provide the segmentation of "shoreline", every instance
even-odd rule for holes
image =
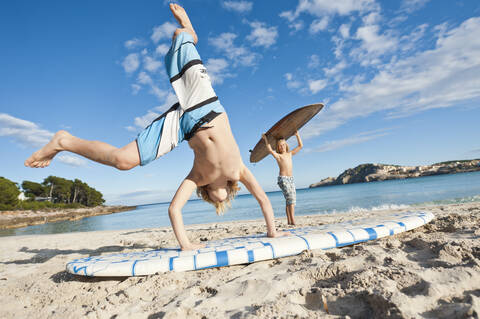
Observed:
[[[24,210],[12,211],[0,211],[0,229],[9,229],[20,228],[42,224],[53,222],[68,220],[77,220],[89,217],[123,212],[135,209],[137,206],[95,206],[97,207],[57,209],[51,209],[43,211]]]
[[[227,317],[250,318],[298,317],[303,318],[386,318],[431,318],[476,317],[480,312],[480,202],[413,207],[414,210],[429,210],[436,216],[429,224],[404,233],[342,248],[306,251],[298,255],[248,264],[177,273],[171,272],[141,277],[100,278],[75,276],[65,272],[65,264],[73,259],[106,254],[141,251],[178,246],[171,227],[3,237],[0,243],[0,294],[3,306],[0,312],[2,318],[32,317],[45,318],[85,317],[92,318],[130,317],[149,318],[223,318]],[[264,220],[246,221],[190,225],[185,228],[193,243],[266,232]],[[413,209],[409,208],[322,215],[298,216],[298,227],[338,222]],[[277,218],[278,229],[287,228],[286,218]],[[324,310],[322,298],[328,303],[329,314]]]

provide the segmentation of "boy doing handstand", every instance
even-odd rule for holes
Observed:
[[[198,38],[184,9],[177,4],[170,4],[170,9],[181,27],[174,32],[171,48],[165,58],[167,73],[179,101],[142,131],[134,141],[121,148],[117,148],[103,142],[83,140],[64,131],[57,132],[50,142],[25,161],[25,165],[31,167],[47,167],[55,155],[62,151],[73,152],[97,162],[123,170],[128,170],[140,165],[145,165],[170,151],[182,141],[187,140],[194,153],[193,167],[176,191],[168,210],[173,230],[182,250],[198,249],[205,245],[191,243],[184,228],[181,210],[195,190],[206,201],[214,205],[218,215],[224,211],[239,189],[237,182],[242,182],[259,203],[266,222],[268,238],[286,235],[276,231],[272,206],[267,196],[252,174],[244,164],[241,158],[239,149],[232,133],[227,115],[212,87],[210,79],[195,47]]]
[[[277,140],[276,145],[276,152],[272,149],[265,134],[262,135],[269,153],[275,158],[279,167],[279,174],[277,182],[278,185],[281,189],[286,200],[286,209],[287,221],[289,225],[295,225],[294,214],[294,209],[296,202],[296,191],[293,177],[292,162],[292,156],[298,153],[303,146],[302,141],[297,130],[296,135],[298,146],[290,152],[289,147],[285,139],[282,138]]]

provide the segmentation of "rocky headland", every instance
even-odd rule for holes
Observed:
[[[480,171],[480,159],[465,160],[442,162],[424,166],[406,166],[382,164],[361,164],[354,168],[347,169],[337,177],[329,177],[322,180],[309,186],[309,188],[326,186],[368,182],[412,178],[436,175]]]

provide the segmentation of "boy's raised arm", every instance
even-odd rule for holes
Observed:
[[[173,230],[177,239],[182,250],[190,250],[199,249],[205,246],[201,244],[192,244],[189,240],[186,233],[183,222],[181,211],[183,207],[190,198],[191,195],[196,188],[197,187],[196,183],[187,176],[181,184],[173,198],[169,207],[168,211]]]
[[[302,148],[303,147],[303,143],[297,130],[295,133],[295,135],[297,139],[298,146],[294,149],[292,151],[292,155],[294,155],[299,152]]]
[[[266,145],[266,147],[269,153],[276,158],[277,154],[278,156],[277,152],[274,151],[270,145],[269,141],[268,143],[268,139],[265,134],[266,133],[262,133],[262,137]]]

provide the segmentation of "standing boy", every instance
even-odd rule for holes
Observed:
[[[262,135],[269,153],[275,158],[279,167],[278,185],[281,189],[286,200],[286,209],[287,221],[289,225],[295,225],[294,214],[294,209],[296,202],[296,192],[293,175],[292,165],[292,156],[298,153],[303,146],[302,141],[297,130],[296,135],[298,146],[291,151],[285,139],[281,138],[276,141],[276,152],[272,149],[265,134]]]

